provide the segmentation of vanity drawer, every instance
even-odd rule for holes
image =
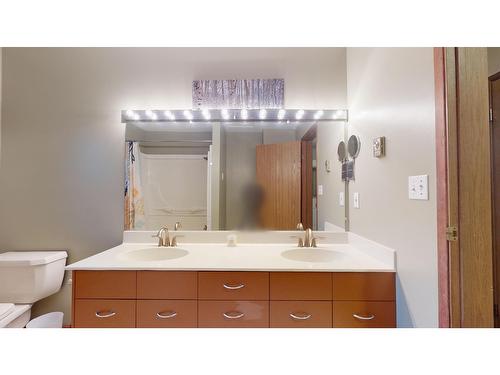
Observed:
[[[74,271],[73,277],[75,298],[84,298],[95,299],[99,298],[114,299],[136,299],[136,271]]]
[[[142,299],[197,299],[197,272],[158,271],[138,271],[137,276],[137,298]]]
[[[269,300],[269,273],[265,272],[199,272],[198,277],[198,287],[199,299],[210,300]]]
[[[308,272],[272,272],[270,275],[270,300],[332,300],[332,273]]]
[[[108,300],[100,299],[96,300],[88,299],[83,300],[75,300],[74,309],[75,307],[73,326],[77,328],[135,328],[135,323],[136,300]]]
[[[198,301],[198,326],[206,328],[245,328],[249,327],[256,328],[264,328],[269,327],[269,301]]]
[[[272,301],[270,304],[270,328],[293,328],[297,327],[306,328],[332,328],[332,302],[324,301]]]
[[[197,327],[197,300],[137,300],[137,328],[193,328]]]
[[[395,302],[354,301],[342,301],[340,302],[333,302],[333,327],[338,328],[396,328],[396,309]]]
[[[377,272],[348,272],[344,273],[333,273],[333,300],[342,300],[351,301],[355,300],[378,301],[395,301],[395,273]]]

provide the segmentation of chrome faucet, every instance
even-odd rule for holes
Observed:
[[[305,231],[304,238],[304,247],[311,247],[313,239],[314,239],[312,230],[311,228],[307,228]]]
[[[316,240],[316,239],[313,234],[313,232],[311,228],[307,228],[304,232],[304,238],[303,238],[299,236],[292,236],[294,237],[298,237],[298,247],[308,247],[306,248],[313,247],[317,247]],[[303,228],[303,224],[298,222],[297,226],[297,230],[301,230],[300,231],[304,230]]]
[[[159,240],[158,245],[160,247],[166,247],[170,246],[169,230],[167,226],[165,226],[161,228],[156,235],[153,235],[153,237],[158,237]]]

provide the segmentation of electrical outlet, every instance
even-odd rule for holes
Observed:
[[[354,192],[353,195],[353,204],[354,208],[358,208],[359,210],[360,206],[359,198],[359,194],[358,192]]]
[[[410,200],[428,200],[428,175],[419,175],[417,176],[409,176],[408,181],[408,192]]]
[[[317,194],[318,196],[322,196],[323,194],[323,185],[318,185],[317,188]]]
[[[345,197],[344,192],[339,192],[339,206],[345,206]]]

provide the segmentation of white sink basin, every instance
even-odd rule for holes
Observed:
[[[296,249],[286,250],[281,253],[281,256],[287,259],[295,261],[306,262],[314,262],[318,263],[323,262],[329,262],[338,259],[344,255],[338,252],[333,250],[329,250],[314,248],[298,248]]]
[[[157,261],[170,260],[180,258],[185,256],[189,254],[188,251],[180,248],[172,247],[151,247],[131,251],[120,254],[120,257],[125,260],[134,261]]]

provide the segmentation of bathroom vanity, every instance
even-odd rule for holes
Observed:
[[[396,326],[395,278],[394,251],[348,233],[322,233],[324,243],[315,248],[299,248],[290,242],[290,236],[296,232],[275,232],[264,234],[239,234],[244,242],[232,248],[219,241],[227,236],[227,232],[177,232],[190,241],[175,247],[160,247],[144,242],[145,235],[140,232],[129,232],[122,245],[66,267],[73,271],[72,326],[78,328],[101,328],[223,327],[288,328],[297,327],[388,328]]]

